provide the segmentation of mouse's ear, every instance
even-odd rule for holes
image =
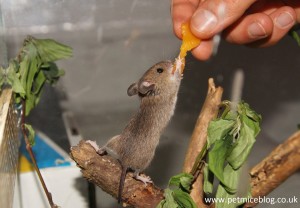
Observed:
[[[139,88],[138,89],[140,93],[145,94],[149,92],[150,91],[154,90],[155,84],[152,83],[148,81],[143,81],[139,84]]]
[[[138,88],[137,83],[134,83],[132,84],[128,87],[127,92],[128,96],[132,96],[137,94],[138,92]]]

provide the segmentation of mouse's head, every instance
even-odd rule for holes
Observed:
[[[134,83],[130,85],[127,91],[128,96],[132,96],[137,94],[141,97],[162,95],[161,96],[173,95],[174,93],[178,94],[177,93],[182,77],[181,73],[179,69],[174,71],[173,70],[173,63],[170,61],[163,61],[156,64],[146,71],[139,81]]]

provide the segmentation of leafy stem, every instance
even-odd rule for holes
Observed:
[[[29,115],[30,111],[39,103],[42,93],[43,87],[46,82],[52,85],[57,82],[60,77],[64,75],[64,71],[58,68],[55,61],[62,59],[72,57],[72,49],[67,46],[50,39],[37,39],[29,35],[24,41],[23,45],[18,53],[17,57],[9,61],[9,66],[6,68],[0,67],[0,92],[4,85],[10,85],[14,93],[14,102],[22,106],[21,125],[22,133],[26,144],[26,148],[29,154],[36,172],[50,204],[51,208],[59,207],[53,203],[52,196],[48,190],[37,164],[34,154],[31,147],[34,143],[34,130],[31,125],[25,123],[25,117]]]
[[[26,145],[26,150],[27,150],[29,154],[35,170],[37,174],[42,186],[48,200],[49,204],[51,208],[57,208],[59,207],[55,204],[54,203],[52,198],[52,194],[49,192],[42,175],[39,168],[38,167],[35,156],[32,149],[31,143],[29,139],[27,134],[27,130],[25,120],[25,116],[26,104],[25,100],[22,100],[22,104],[21,123],[21,128],[22,132]]]
[[[191,175],[196,176],[197,171],[202,169],[204,163],[203,160],[207,152],[207,141],[198,155],[196,159],[194,164],[190,173]]]
[[[220,117],[210,122],[208,129],[208,136],[207,141],[209,150],[208,150],[208,162],[204,169],[204,193],[213,193],[213,188],[214,178],[217,178],[220,182],[217,189],[216,198],[224,198],[226,199],[235,197],[239,187],[240,177],[242,165],[245,163],[258,135],[260,128],[261,116],[251,109],[249,105],[243,101],[239,103],[232,103],[229,101],[223,101],[222,104],[226,107]],[[225,208],[232,208],[237,206],[238,204],[230,203],[232,204],[216,202],[216,208],[220,207]]]
[[[169,180],[169,184],[167,189],[165,189],[164,194],[165,199],[164,199],[158,204],[156,208],[195,208],[197,207],[195,203],[192,199],[189,194],[191,189],[191,185],[194,179],[194,178],[191,174],[185,173],[181,173],[179,174],[174,176]]]
[[[220,117],[222,118],[222,119],[226,117],[226,116],[230,111],[231,110],[230,106],[231,108],[230,101],[226,100],[224,101],[222,101],[220,105],[222,107],[224,107],[224,109]]]

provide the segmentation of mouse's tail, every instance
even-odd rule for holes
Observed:
[[[126,176],[128,169],[127,167],[122,166],[122,170],[120,180],[118,194],[118,203],[121,203],[122,199],[122,194],[124,186]]]

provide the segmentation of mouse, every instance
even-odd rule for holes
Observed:
[[[112,156],[120,162],[122,169],[119,186],[118,198],[118,202],[121,202],[123,189],[126,175],[129,170],[134,172],[133,177],[137,180],[142,181],[145,185],[152,182],[149,177],[139,176],[140,172],[144,171],[150,164],[154,156],[156,148],[159,144],[159,140],[163,131],[169,122],[174,113],[178,95],[178,93],[182,77],[181,69],[176,64],[169,60],[167,61],[162,61],[155,64],[146,71],[139,80],[131,84],[128,88],[127,92],[128,96],[138,96],[140,100],[140,105],[138,110],[131,118],[120,135],[115,136],[109,140],[103,147],[99,148],[97,144],[93,141],[87,141],[94,147],[98,154],[102,155],[106,153]]]

